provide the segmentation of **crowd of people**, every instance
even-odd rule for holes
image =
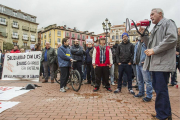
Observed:
[[[155,103],[156,115],[151,115],[157,119],[163,120],[166,119],[171,120],[172,116],[170,103],[168,91],[168,86],[170,75],[171,73],[171,81],[169,86],[174,86],[177,82],[177,68],[180,69],[179,58],[179,52],[180,31],[178,31],[174,21],[164,18],[164,14],[161,8],[152,9],[150,16],[153,24],[155,25],[150,34],[150,36],[140,36],[136,38],[136,43],[134,44],[130,42],[128,33],[122,33],[122,41],[120,44],[119,41],[109,43],[109,45],[106,45],[105,37],[100,35],[100,39],[95,42],[88,42],[86,49],[79,45],[79,41],[75,40],[73,45],[69,47],[69,42],[68,38],[62,38],[62,45],[60,44],[57,51],[53,48],[52,48],[48,42],[46,43],[46,47],[42,50],[41,65],[44,80],[41,82],[45,83],[48,82],[49,75],[51,79],[51,83],[54,83],[54,70],[59,67],[61,71],[60,76],[60,91],[65,93],[67,89],[68,91],[67,83],[69,75],[69,69],[72,60],[76,60],[73,65],[73,69],[77,69],[81,77],[82,83],[86,84],[90,84],[94,87],[93,92],[97,92],[100,88],[101,84],[107,91],[112,92],[111,85],[118,87],[114,92],[115,94],[120,93],[122,88],[127,86],[129,93],[133,95],[136,98],[141,98],[145,102],[150,102],[152,98],[153,88],[156,93],[156,99]],[[5,51],[5,53],[23,53],[25,49],[18,50],[18,46],[14,46],[14,49],[11,51]],[[3,62],[4,53],[0,57],[1,66]],[[145,29],[140,26],[139,32],[143,33]],[[136,88],[136,90],[139,90],[138,94],[135,94],[132,88]],[[132,86],[132,81],[136,81],[136,85]],[[36,44],[35,51],[38,47]],[[87,82],[83,82],[83,80],[87,80]],[[2,73],[2,69],[0,72]]]

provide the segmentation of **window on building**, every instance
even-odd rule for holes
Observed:
[[[46,44],[46,40],[44,40],[44,46]]]
[[[13,22],[13,27],[19,28],[18,27],[18,22],[14,21]]]
[[[43,41],[41,41],[41,45],[43,48]]]
[[[112,40],[114,40],[114,34],[112,37]]]
[[[85,36],[83,34],[83,40],[85,40]]]
[[[112,30],[112,34],[114,31],[115,30]]]
[[[137,36],[133,36],[133,43],[135,41],[136,37]]]
[[[27,34],[23,34],[23,40],[28,40],[28,35]]]
[[[46,32],[44,35],[44,38],[46,38]]]
[[[78,39],[80,39],[80,35],[78,33]]]
[[[98,40],[96,39],[98,38],[94,37],[94,41]]]
[[[35,41],[35,35],[31,35],[31,41]]]
[[[23,45],[25,48],[27,45],[27,43],[24,42]]]
[[[13,32],[12,35],[13,38],[18,38],[18,33],[17,32]]]
[[[116,35],[116,40],[118,40],[118,35]]]
[[[25,15],[23,15],[23,19],[27,19],[27,16]]]
[[[51,36],[51,31],[49,31],[49,36]]]
[[[1,17],[0,18],[0,24],[2,24],[6,25],[6,19]]]
[[[13,45],[17,45],[17,42],[13,42]]]
[[[69,37],[69,33],[67,31],[66,36]]]
[[[34,18],[31,18],[31,21],[34,21]]]
[[[49,39],[49,43],[51,44],[51,39]]]
[[[58,33],[58,36],[61,36],[61,31],[58,31],[57,35]]]
[[[0,6],[0,12],[5,12],[5,8]]]
[[[14,12],[13,10],[13,16],[17,16],[17,12]]]
[[[73,39],[74,38],[74,34],[72,34]]]
[[[59,43],[61,43],[61,38],[58,38],[57,41]]]

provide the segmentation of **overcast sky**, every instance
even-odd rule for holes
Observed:
[[[150,19],[150,13],[152,8],[162,8],[164,12],[165,17],[169,19],[173,19],[176,23],[177,27],[180,27],[180,0],[0,0],[0,4],[16,9],[19,9],[24,12],[33,15],[37,16],[37,23],[39,23],[38,28],[45,27],[52,24],[56,24],[59,26],[66,25],[69,27],[73,28],[75,27],[81,31],[95,32],[95,34],[103,33],[102,23],[107,17],[113,25],[123,24],[127,18],[133,19],[135,21],[139,20]],[[152,24],[150,30],[153,26]]]

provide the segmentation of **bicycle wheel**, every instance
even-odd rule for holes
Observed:
[[[55,75],[54,78],[56,82],[60,84],[60,69],[57,69],[54,74]]]
[[[81,86],[81,78],[80,74],[77,70],[73,70],[71,73],[71,84],[74,91],[78,92]]]

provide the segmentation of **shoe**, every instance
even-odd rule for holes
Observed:
[[[131,87],[133,88],[138,88],[138,86],[136,85],[134,86]]]
[[[134,95],[135,95],[134,91],[131,89],[129,89],[129,92]]]
[[[135,98],[139,98],[144,97],[144,95],[136,94],[138,95],[134,95]]]
[[[121,91],[122,90],[117,88],[114,92],[115,93],[120,93]]]
[[[107,88],[107,92],[108,91],[112,92],[111,88]]]
[[[168,86],[172,87],[175,85],[171,84]]]
[[[161,120],[157,118],[156,119],[156,115],[157,114],[153,113],[150,115],[154,118],[151,120]],[[172,120],[172,116],[173,115],[169,116],[165,119],[163,120]]]
[[[47,83],[49,81],[43,80],[42,83]]]
[[[115,83],[113,82],[112,81],[111,85],[115,86]]]
[[[156,113],[151,113],[152,118],[153,117],[156,117]]]
[[[86,84],[92,84],[89,82],[85,82],[87,83],[83,83]]]
[[[93,92],[97,92],[99,89],[100,88],[94,88]]]
[[[69,90],[69,87],[65,86],[64,88],[65,90]]]
[[[54,80],[51,80],[51,83],[54,83]]]
[[[63,88],[65,87],[61,88],[60,87],[60,92],[65,92],[67,91]]]
[[[151,98],[144,97],[142,100],[145,102],[150,102],[151,100]]]
[[[91,86],[94,86],[95,85],[92,81],[91,84]]]

